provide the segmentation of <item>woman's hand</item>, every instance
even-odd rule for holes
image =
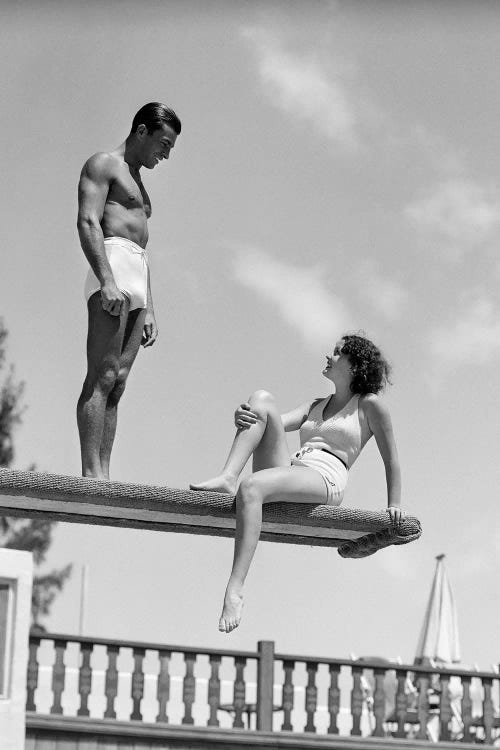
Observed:
[[[251,406],[247,403],[242,403],[236,410],[234,414],[234,420],[235,426],[239,429],[247,429],[257,422],[258,418],[256,414],[251,411]]]
[[[402,510],[400,506],[390,506],[386,509],[389,513],[393,526],[400,526],[401,522],[405,519],[405,515]]]

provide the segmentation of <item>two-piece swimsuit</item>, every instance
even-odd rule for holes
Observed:
[[[300,439],[301,449],[291,456],[291,465],[310,467],[318,471],[324,479],[327,492],[327,505],[340,505],[348,479],[348,472],[370,435],[364,435],[359,416],[359,394],[355,394],[341,410],[328,419],[324,419],[324,413],[332,396],[321,400],[314,405],[300,429]],[[338,456],[339,451],[348,457],[346,462]]]
[[[147,307],[148,281],[148,266],[146,250],[129,239],[115,236],[104,238],[104,247],[113,275],[116,285],[121,292],[130,299],[129,311]],[[93,271],[89,269],[85,283],[84,291],[87,302],[94,292],[100,291],[101,285]]]

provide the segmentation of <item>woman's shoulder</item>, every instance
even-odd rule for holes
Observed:
[[[388,415],[389,411],[387,406],[378,394],[372,393],[361,394],[359,400],[359,404],[362,408],[364,412],[368,417],[373,416],[379,416]]]
[[[364,394],[359,394],[359,402],[363,404],[370,403],[376,403],[380,401],[378,394],[369,392]]]
[[[359,399],[359,405],[363,407],[365,411],[370,412],[375,412],[385,408],[381,399],[378,394],[369,392],[371,393],[360,394]]]

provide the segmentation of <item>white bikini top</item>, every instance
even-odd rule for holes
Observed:
[[[300,429],[300,439],[301,447],[309,446],[313,448],[325,449],[335,454],[343,454],[347,459],[348,469],[352,466],[371,434],[367,426],[362,430],[358,411],[360,394],[355,394],[341,410],[325,421],[322,417],[331,397],[323,399],[314,405]]]

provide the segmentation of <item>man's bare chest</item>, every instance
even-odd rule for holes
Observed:
[[[107,198],[107,203],[118,203],[129,210],[142,209],[148,218],[151,216],[151,202],[142,181],[137,181],[130,175],[120,175],[112,182]]]

